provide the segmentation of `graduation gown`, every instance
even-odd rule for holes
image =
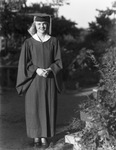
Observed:
[[[57,107],[57,92],[61,92],[62,86],[62,65],[60,48],[58,40],[54,37],[50,37],[47,41],[43,42],[38,41],[32,37],[30,38],[25,40],[23,44],[19,60],[18,70],[17,77],[17,81],[16,88],[19,95],[23,95],[25,92],[25,109],[26,123],[27,135],[32,138],[39,137],[49,137],[54,136],[55,128],[56,109]],[[50,67],[52,70],[51,72],[47,78],[40,76],[36,73],[36,68],[41,68],[46,69]]]

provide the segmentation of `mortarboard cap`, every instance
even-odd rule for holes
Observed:
[[[49,33],[51,36],[52,24],[52,16],[48,14],[44,13],[32,13],[28,15],[34,16],[32,25],[31,26],[28,31],[31,35],[35,34],[36,30],[35,27],[35,23],[33,22],[38,21],[44,21],[49,23]]]

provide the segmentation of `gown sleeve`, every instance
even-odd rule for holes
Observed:
[[[31,54],[29,49],[28,42],[27,44],[26,40],[22,46],[21,52],[19,60],[18,69],[17,76],[16,89],[19,95],[23,95],[26,92],[30,85],[33,80],[33,79],[36,75],[36,70],[38,67],[34,65],[33,64],[31,60]]]
[[[54,75],[55,80],[57,88],[59,93],[62,91],[62,68],[63,70],[61,55],[60,45],[58,40],[56,38],[56,41],[54,45],[54,61],[50,66],[51,69]]]

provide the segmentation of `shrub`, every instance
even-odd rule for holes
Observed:
[[[98,85],[97,96],[98,97],[93,96],[93,94],[89,96],[88,100],[86,100],[80,105],[80,109],[84,112],[89,116],[91,117],[90,121],[88,121],[86,122],[86,126],[83,128],[82,133],[81,144],[84,150],[115,150],[116,148],[116,47],[112,47],[108,49],[107,49],[102,59],[102,61],[101,65],[99,65],[94,61],[96,66],[97,66],[101,75],[100,80]]]

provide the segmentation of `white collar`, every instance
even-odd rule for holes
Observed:
[[[45,35],[44,41],[41,41],[37,34],[37,33],[32,36],[35,40],[36,40],[40,42],[44,42],[48,41],[51,37],[50,35]]]

